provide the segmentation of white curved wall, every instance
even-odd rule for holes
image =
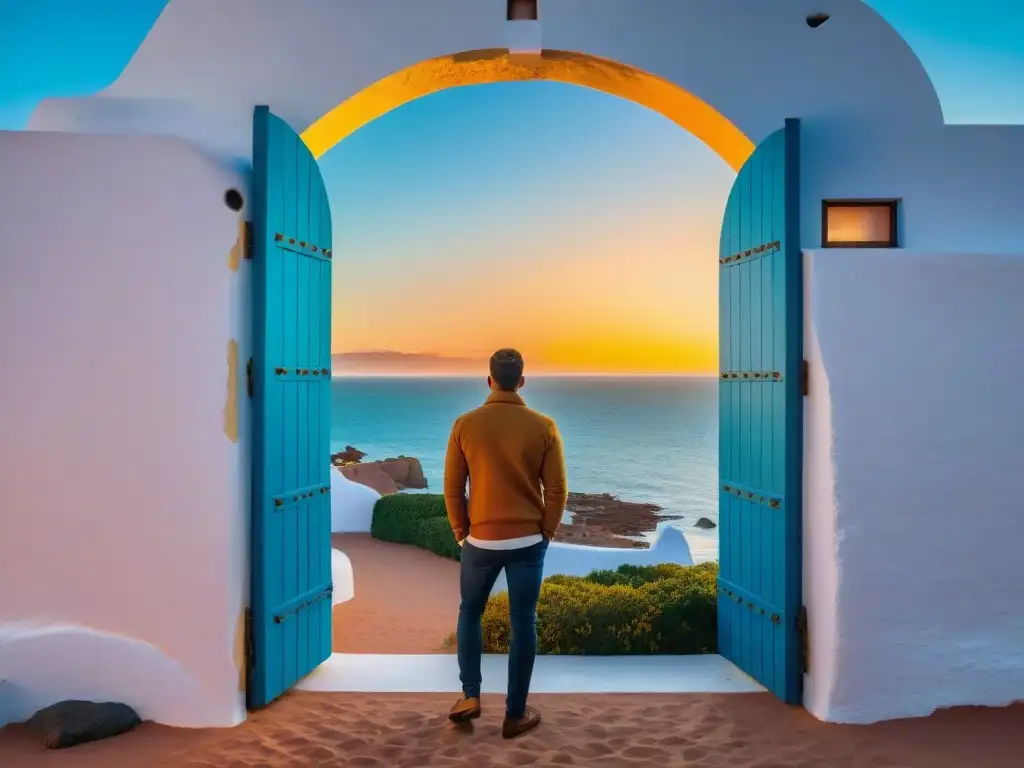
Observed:
[[[370,533],[373,510],[376,503],[382,496],[376,491],[364,485],[348,480],[341,472],[331,469],[331,503],[332,533]]]
[[[674,528],[666,527],[661,530],[652,546],[647,549],[629,549],[568,544],[552,541],[545,556],[544,577],[555,575],[584,576],[596,570],[611,570],[623,565],[654,565],[664,563],[673,563],[681,565],[692,565],[693,561],[688,544],[682,532]],[[491,591],[492,595],[508,589],[505,574],[503,570]]]
[[[830,0],[831,21],[813,31],[803,21],[809,9],[803,0],[715,0],[545,0],[529,35],[539,34],[544,48],[577,51],[624,62],[678,84],[713,105],[756,142],[782,126],[786,117],[803,118],[802,240],[806,247],[819,245],[822,198],[903,198],[902,245],[918,250],[1013,253],[1020,249],[1015,215],[1024,205],[1019,169],[1024,162],[1024,127],[944,127],[939,100],[920,62],[899,35],[861,0]],[[419,4],[398,0],[320,2],[316,0],[172,0],[120,77],[100,97],[44,101],[29,122],[33,129],[185,135],[226,162],[244,167],[250,158],[252,105],[265,102],[300,131],[342,101],[387,75],[428,58],[474,49],[503,48],[519,43],[522,22],[505,22],[505,0],[433,0]]]
[[[0,633],[28,624],[73,627],[0,649],[0,664],[14,652],[25,663],[7,683],[31,687],[31,680],[50,681],[27,700],[113,690],[111,677],[124,658],[135,676],[118,676],[116,688],[124,701],[163,723],[231,726],[245,717],[237,667],[248,581],[246,533],[249,483],[244,363],[249,354],[244,262],[234,272],[229,266],[241,219],[221,202],[224,190],[244,183],[180,139],[0,132],[0,329],[0,354],[4,367],[0,389]],[[236,375],[231,377],[232,339],[238,341]],[[165,691],[166,707],[151,692],[158,681]]]
[[[813,331],[805,481],[805,583],[811,633],[811,669],[807,705],[819,718],[852,723],[925,715],[939,707],[959,705],[1002,705],[1024,698],[1024,615],[1018,595],[1024,578],[1022,506],[1014,484],[1020,473],[1020,433],[1024,422],[1024,252],[1016,256],[880,251],[808,253],[808,329]]]
[[[128,702],[142,718],[181,727],[202,727],[214,724],[231,725],[243,716],[242,712],[233,713],[225,709],[220,696],[190,669],[152,644],[135,639],[80,626],[64,624],[37,625],[17,623],[0,627],[0,725],[24,721],[41,708],[68,699]]]
[[[342,550],[332,549],[332,579],[333,585],[332,606],[352,600],[355,594],[354,583],[354,573],[350,558]]]

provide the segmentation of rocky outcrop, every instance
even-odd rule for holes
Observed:
[[[350,464],[359,463],[367,454],[349,445],[346,445],[343,451],[336,453],[331,456],[332,463],[337,466],[342,466]]]
[[[69,700],[54,704],[38,711],[27,721],[26,726],[40,737],[45,747],[49,749],[65,748],[122,734],[134,728],[141,723],[141,719],[131,707],[120,703],[98,703],[74,700]]]
[[[654,531],[660,521],[678,519],[678,516],[664,515],[661,507],[656,504],[624,501],[608,493],[593,494],[570,492],[566,508],[572,515],[572,522],[561,525],[555,539],[567,543],[574,543],[608,547],[629,548],[647,548],[649,543],[632,538]]]
[[[695,527],[705,529],[713,529],[717,527],[717,524],[705,517],[699,518],[695,524]]]
[[[382,496],[397,493],[399,489],[393,478],[384,471],[378,462],[372,462],[367,464],[355,464],[337,467],[338,471],[346,478],[351,481],[371,488]]]
[[[343,451],[333,454],[331,458],[333,464],[348,480],[370,487],[382,495],[389,495],[405,489],[423,489],[428,487],[420,461],[412,457],[400,456],[372,462],[362,463],[366,453],[347,445]]]

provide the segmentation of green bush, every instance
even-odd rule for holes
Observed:
[[[382,497],[375,503],[371,522],[371,536],[379,540],[413,545],[458,561],[461,552],[449,525],[443,496],[439,494],[395,494]]]
[[[694,566],[664,564],[649,566],[621,566],[613,571],[596,571],[585,577],[553,576],[544,580],[538,606],[538,651],[545,654],[598,655],[635,654],[689,654],[717,652],[716,580],[718,571],[717,563],[705,563]],[[483,622],[485,652],[508,653],[510,635],[507,592],[489,599]]]

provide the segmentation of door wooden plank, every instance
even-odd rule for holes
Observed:
[[[720,245],[720,533],[719,634],[720,652],[786,702],[797,703],[802,696],[802,682],[797,625],[802,599],[802,394],[799,381],[802,356],[802,259],[799,243],[799,122],[793,119],[759,146],[737,176],[726,208]]]
[[[253,200],[254,400],[251,603],[253,656],[247,687],[248,706],[260,707],[280,696],[331,654],[330,483],[329,435],[331,230],[329,209],[320,169],[297,133],[265,107],[257,107],[254,116]]]

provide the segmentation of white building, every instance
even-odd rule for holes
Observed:
[[[252,302],[259,257],[275,248],[253,176],[253,107],[266,104],[319,155],[371,118],[434,89],[505,79],[552,78],[599,88],[656,108],[704,140],[736,168],[794,117],[800,121],[784,237],[726,227],[721,257],[769,256],[789,267],[788,318],[799,308],[804,333],[785,342],[807,360],[808,394],[784,431],[803,458],[782,484],[793,491],[779,509],[770,505],[785,489],[725,476],[723,496],[760,492],[766,504],[744,506],[788,514],[783,557],[787,575],[786,654],[793,652],[797,608],[805,606],[811,663],[802,679],[802,702],[819,719],[852,723],[926,714],[938,706],[999,705],[1024,697],[1024,602],[1019,597],[1024,508],[1011,483],[1022,463],[1015,452],[1024,418],[1024,127],[948,126],[924,67],[896,32],[859,0],[829,0],[830,20],[813,27],[801,0],[542,0],[539,21],[507,21],[505,0],[172,0],[116,83],[90,98],[48,100],[33,115],[28,132],[0,133],[0,323],[4,328],[0,398],[0,699],[0,722],[67,696],[118,698],[156,721],[182,725],[231,725],[244,718],[246,608],[250,600],[250,515],[267,513],[250,499],[256,425],[247,391],[247,360],[263,360]],[[826,248],[824,201],[866,201],[882,225],[873,248]],[[791,397],[801,362],[790,354],[780,377]],[[254,221],[256,261],[246,260],[245,221]],[[330,248],[328,229],[309,235],[310,247]],[[762,373],[750,358],[722,371]],[[228,189],[241,192],[240,211],[225,204]],[[772,603],[746,584],[754,608]],[[722,526],[723,550],[741,529]],[[853,240],[866,220],[852,216]],[[257,389],[273,370],[254,373]]]

